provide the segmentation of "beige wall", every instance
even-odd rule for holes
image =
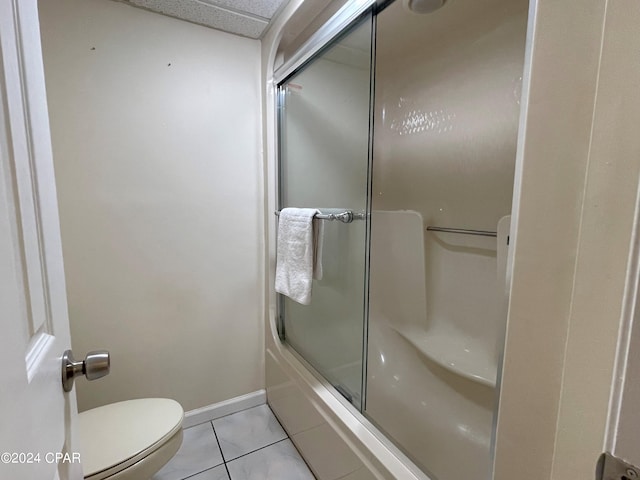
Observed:
[[[112,353],[112,372],[108,377],[90,384],[83,380],[77,382],[80,410],[123,399],[152,396],[173,397],[189,410],[263,388],[262,284],[259,261],[261,244],[260,149],[260,43],[105,0],[47,0],[40,2],[44,56],[58,190],[73,346],[77,358],[92,349],[107,348]]]

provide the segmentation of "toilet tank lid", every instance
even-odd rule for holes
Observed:
[[[85,477],[105,470],[138,456],[145,457],[160,447],[181,429],[184,416],[184,412],[180,404],[174,400],[159,398],[149,398],[123,401],[91,409],[80,413],[78,417],[81,460]]]

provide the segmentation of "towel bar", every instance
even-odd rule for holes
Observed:
[[[315,215],[315,218],[323,220],[335,221],[333,220],[339,221],[343,223],[350,223],[354,220],[361,220],[365,219],[365,213],[355,213],[349,210],[344,211],[339,213],[320,213]],[[274,212],[276,216],[280,216],[280,211]]]
[[[451,233],[472,235],[492,237],[497,237],[497,232],[491,231],[474,230],[454,228],[448,228],[433,226],[427,226],[426,229],[428,231],[433,231]]]

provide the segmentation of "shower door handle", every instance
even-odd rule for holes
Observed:
[[[70,392],[73,387],[75,377],[84,375],[89,381],[104,377],[110,373],[110,355],[108,351],[102,350],[89,352],[84,361],[76,361],[73,356],[71,349],[64,352],[62,359],[62,383],[64,392]]]

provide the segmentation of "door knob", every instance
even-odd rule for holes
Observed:
[[[65,392],[70,392],[73,386],[75,377],[83,374],[89,380],[94,380],[106,376],[110,370],[110,355],[108,351],[102,350],[89,352],[84,361],[75,361],[71,349],[64,352],[62,359],[62,384]]]

